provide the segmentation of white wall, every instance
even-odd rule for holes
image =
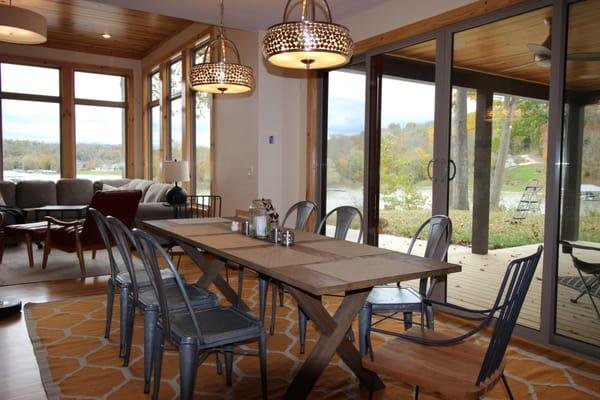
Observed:
[[[57,49],[48,48],[39,46],[16,45],[4,43],[0,43],[0,60],[2,55],[29,57],[44,60],[51,60],[90,65],[109,67],[133,69],[134,82],[134,93],[127,95],[133,96],[135,111],[134,109],[135,119],[135,164],[137,167],[134,172],[136,176],[142,176],[142,145],[141,138],[142,122],[141,75],[141,64],[140,60],[100,55]]]
[[[358,14],[335,21],[349,28],[355,41],[359,41],[374,36],[445,12],[476,1],[477,0],[427,0],[411,1],[389,0],[386,2],[377,4]]]

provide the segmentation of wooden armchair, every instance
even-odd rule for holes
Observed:
[[[96,250],[105,248],[94,219],[88,212],[85,219],[68,222],[59,220],[50,216],[44,217],[48,222],[44,246],[42,269],[46,268],[49,255],[53,247],[63,251],[77,254],[82,276],[85,276],[84,250],[92,250],[94,258]],[[121,220],[127,227],[132,228],[137,211],[138,205],[142,195],[141,191],[136,190],[132,191],[122,191],[96,192],[91,201],[90,206],[106,216],[110,215]]]

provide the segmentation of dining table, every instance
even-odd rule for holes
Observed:
[[[437,282],[445,281],[447,274],[461,271],[460,265],[409,255],[388,249],[332,238],[310,232],[294,231],[294,242],[292,246],[286,246],[255,238],[231,230],[231,218],[200,218],[190,219],[150,220],[142,222],[142,228],[156,235],[169,238],[182,249],[198,266],[203,273],[196,284],[204,288],[213,284],[231,304],[248,311],[248,307],[221,274],[227,263],[234,262],[259,274],[259,296],[260,310],[265,310],[267,283],[271,280],[279,282],[286,288],[302,310],[314,324],[320,336],[285,392],[284,399],[306,399],[317,381],[336,352],[358,379],[361,385],[376,390],[383,388],[384,384],[376,374],[363,368],[361,362],[361,355],[346,334],[373,286],[418,279],[436,278]],[[343,295],[341,303],[332,316],[320,300],[326,295]]]

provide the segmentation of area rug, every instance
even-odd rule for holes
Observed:
[[[34,244],[33,256],[34,258],[34,267],[30,269],[28,260],[27,251],[25,245],[21,244],[16,247],[6,247],[1,265],[0,266],[0,286],[4,286],[35,282],[77,278],[81,277],[79,264],[75,253],[67,253],[54,248],[49,255],[47,269],[41,270],[43,249],[37,249]],[[86,268],[86,276],[90,277],[109,274],[110,270],[107,253],[104,249],[96,252],[96,260],[92,259],[92,253],[89,251],[84,253]]]
[[[151,398],[143,393],[142,320],[137,318],[130,367],[124,368],[118,354],[118,309],[114,312],[113,328],[109,339],[104,339],[105,296],[91,296],[78,299],[40,304],[26,304],[25,309],[26,322],[39,366],[43,384],[50,399],[134,399]],[[600,365],[545,350],[538,347],[521,343],[508,348],[506,374],[516,399],[600,399]],[[297,310],[292,299],[287,295],[285,305],[277,309],[276,334],[268,337],[268,382],[270,399],[280,399],[305,356],[299,354],[297,336]],[[216,373],[215,361],[212,356],[198,368],[195,397],[205,399],[260,399],[259,369],[257,356],[235,356],[233,386],[226,386],[224,376]],[[367,390],[359,389],[357,381],[336,355],[330,363],[311,394],[310,399],[368,399]],[[177,353],[167,351],[163,368],[160,399],[178,399],[178,360]],[[412,388],[382,375],[386,388],[375,393],[374,399],[412,399]],[[440,315],[435,329],[456,333],[464,332],[467,327],[458,320]],[[257,308],[257,281],[248,275],[245,281],[244,297],[254,312]],[[485,398],[492,399],[503,399],[507,397],[501,385],[497,385]],[[311,350],[317,336],[309,322],[307,353]],[[339,304],[338,298],[326,298],[326,304],[331,313]],[[386,339],[377,335],[374,339],[375,353]],[[473,341],[483,346],[487,345],[488,337],[483,335]],[[421,399],[437,399],[437,395],[421,392]],[[244,350],[257,347],[249,344]]]
[[[585,290],[583,282],[579,276],[559,276],[557,280],[559,284],[566,286],[581,292]],[[600,285],[596,285],[590,292],[594,297],[600,298]],[[595,279],[593,276],[588,276],[584,278],[588,286],[592,284]]]

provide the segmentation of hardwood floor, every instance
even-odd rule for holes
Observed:
[[[0,398],[19,400],[34,400],[45,399],[46,395],[41,382],[39,371],[27,330],[24,315],[20,314],[6,318],[0,319],[0,370],[0,385],[1,391]],[[0,298],[19,298],[24,304],[28,302],[46,302],[75,297],[85,296],[105,293],[107,277],[100,277],[35,283],[0,287]]]

